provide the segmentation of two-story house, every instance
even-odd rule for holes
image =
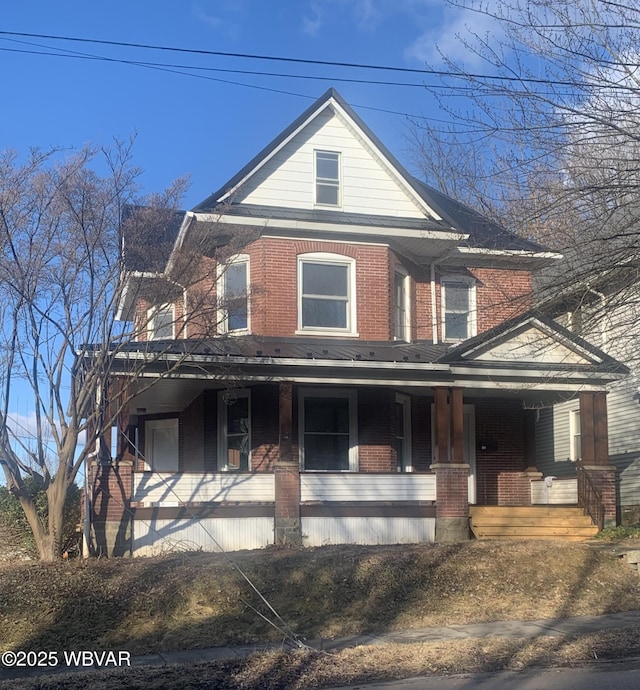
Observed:
[[[119,315],[130,322],[147,315],[146,326],[112,370],[115,390],[126,390],[118,452],[92,465],[89,508],[98,552],[147,554],[175,548],[230,549],[257,548],[276,543],[410,543],[469,538],[469,505],[531,506],[532,482],[541,479],[536,467],[535,439],[539,408],[570,396],[579,396],[582,437],[593,482],[600,487],[607,519],[615,515],[612,474],[607,455],[605,387],[621,375],[614,360],[560,326],[530,312],[532,272],[561,257],[511,233],[412,177],[335,91],[329,90],[215,193],[159,231],[164,250],[124,256],[128,286]],[[155,304],[143,285],[164,279],[185,285],[176,268],[185,253],[204,246],[219,248],[245,236],[221,261],[219,252],[203,253],[202,261],[216,263],[207,304],[192,298],[189,286],[176,290],[175,299]]]

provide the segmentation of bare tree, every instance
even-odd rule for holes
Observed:
[[[5,153],[0,159],[0,354],[2,358],[0,397],[0,461],[9,490],[18,498],[32,530],[41,560],[52,560],[60,556],[63,511],[67,494],[86,460],[129,400],[121,394],[114,405],[97,405],[110,383],[112,361],[124,350],[147,337],[150,324],[163,304],[185,301],[184,309],[172,325],[172,336],[185,337],[188,290],[189,313],[198,314],[198,336],[214,333],[221,308],[214,295],[220,260],[214,247],[185,247],[173,270],[182,277],[179,284],[165,268],[174,241],[170,228],[177,229],[184,214],[175,211],[186,184],[180,179],[161,195],[140,201],[135,195],[139,171],[131,165],[131,143],[100,150],[87,149],[64,156],[62,151],[33,152],[23,161],[14,153]],[[27,476],[35,480],[47,496],[46,520],[24,486]],[[130,279],[137,251],[153,269],[152,278],[137,282]],[[128,322],[117,319],[124,298],[149,305]],[[17,401],[29,406],[29,421],[15,415]],[[127,375],[135,380],[145,363],[134,366]],[[155,356],[162,357],[162,347],[154,347]]]
[[[437,95],[452,124],[446,129],[415,124],[411,136],[415,165],[429,181],[464,200],[516,232],[564,252],[567,261],[541,285],[540,298],[571,310],[584,305],[596,324],[615,313],[621,336],[629,339],[625,357],[640,360],[640,352],[632,346],[629,327],[638,322],[637,289],[640,266],[640,218],[638,200],[640,170],[640,9],[632,3],[618,3],[607,0],[499,0],[489,3],[451,1],[450,5],[491,18],[497,31],[489,37],[470,32],[460,38],[474,62],[473,70],[445,58],[448,75]],[[464,109],[456,106],[464,95]]]

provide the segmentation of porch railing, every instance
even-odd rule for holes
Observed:
[[[578,503],[591,518],[600,531],[604,528],[604,506],[601,492],[595,484],[583,466],[578,462],[576,466],[577,472],[578,498]]]

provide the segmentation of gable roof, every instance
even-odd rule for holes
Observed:
[[[271,221],[284,220],[297,220],[303,222],[332,222],[345,225],[378,226],[394,229],[399,227],[447,233],[464,234],[455,243],[460,249],[460,263],[468,262],[470,252],[493,251],[538,254],[538,259],[560,258],[544,247],[532,241],[521,238],[467,206],[441,193],[410,174],[336,90],[330,88],[221,187],[192,209],[195,214],[205,214],[218,211],[224,202],[224,213],[230,215],[246,215],[266,218]],[[301,209],[240,203],[234,204],[233,195],[236,190],[266,165],[286,143],[326,109],[331,107],[340,109],[385,160],[423,210],[422,218],[407,218],[344,212],[340,210],[314,209]]]
[[[132,205],[127,205],[123,209],[121,221],[122,243],[122,251],[123,259],[126,270],[136,272],[161,272],[165,269],[185,217],[185,211],[168,209],[162,209]]]

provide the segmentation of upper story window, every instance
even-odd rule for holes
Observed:
[[[338,152],[322,151],[315,151],[315,203],[319,205],[334,206],[340,206],[340,155]]]
[[[473,279],[461,276],[442,279],[443,340],[463,340],[476,335],[476,312],[475,283]]]
[[[355,262],[352,258],[331,254],[316,253],[298,256],[298,331],[329,334],[355,335]]]
[[[218,284],[217,288],[219,309],[219,330],[224,333],[248,332],[249,328],[249,257],[245,255],[238,255],[218,268]]]
[[[173,339],[175,336],[174,330],[175,318],[175,312],[173,304],[165,304],[149,309],[147,313],[147,331],[149,340],[158,340]]]
[[[394,336],[396,340],[410,341],[409,297],[409,277],[405,271],[397,268],[394,277]]]

